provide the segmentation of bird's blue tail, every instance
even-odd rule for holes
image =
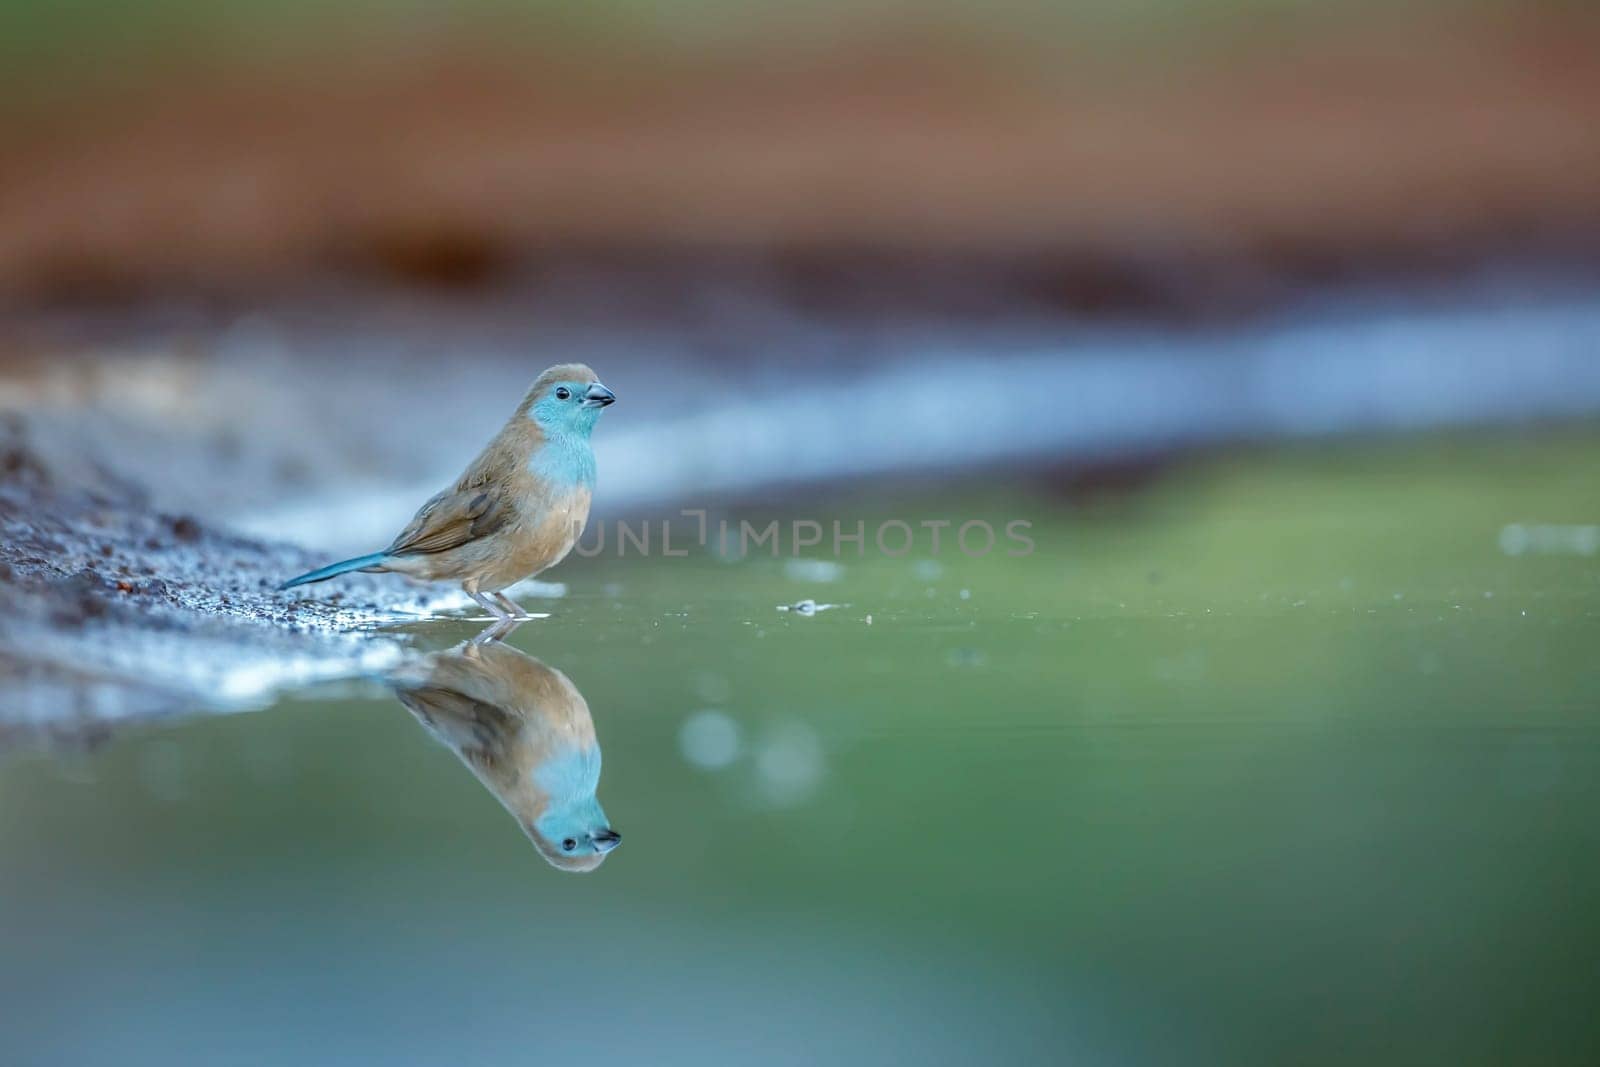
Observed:
[[[279,586],[279,590],[286,590],[297,586],[319,582],[347,573],[372,567],[382,562],[385,557],[385,553],[380,552],[341,561],[301,575],[286,582]]]

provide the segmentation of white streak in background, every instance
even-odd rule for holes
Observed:
[[[1501,530],[1498,540],[1500,549],[1505,555],[1515,557],[1527,554],[1546,555],[1572,555],[1590,557],[1600,554],[1600,526],[1586,525],[1522,524],[1508,524]]]
[[[835,381],[750,383],[737,401],[663,417],[627,419],[623,406],[597,432],[601,512],[653,505],[693,506],[707,494],[744,492],[782,483],[815,483],[909,470],[953,471],[1003,463],[1097,459],[1235,439],[1432,428],[1584,415],[1600,411],[1600,301],[1572,300],[1495,306],[1465,305],[1404,309],[1345,306],[1282,318],[1226,333],[1111,329],[1095,331],[903,331],[875,338],[881,369],[851,374],[847,389]],[[325,493],[296,507],[234,519],[232,526],[255,535],[356,551],[386,542],[454,470],[394,490]]]
[[[823,559],[801,558],[790,558],[784,562],[784,573],[789,579],[801,582],[830,583],[838,581],[844,575],[844,567],[835,561]]]

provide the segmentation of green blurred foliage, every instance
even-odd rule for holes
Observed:
[[[62,76],[61,62],[99,62],[137,58],[159,64],[213,51],[215,61],[245,60],[323,44],[331,36],[363,49],[393,44],[419,47],[443,34],[488,35],[501,44],[518,42],[534,50],[621,49],[634,56],[738,52],[750,48],[788,50],[923,37],[975,49],[983,44],[1031,54],[1049,42],[1081,45],[1171,37],[1190,43],[1216,29],[1229,34],[1263,28],[1311,27],[1323,22],[1370,22],[1377,33],[1387,20],[1432,12],[1511,11],[1526,15],[1530,6],[1584,10],[1578,0],[1425,0],[1407,5],[1403,13],[1375,0],[1222,0],[1132,0],[1125,2],[1010,0],[979,4],[966,0],[826,2],[808,5],[702,0],[680,3],[643,0],[577,5],[544,0],[472,0],[451,4],[394,4],[368,0],[262,2],[258,0],[155,0],[134,4],[92,0],[0,0],[0,55],[14,66]]]

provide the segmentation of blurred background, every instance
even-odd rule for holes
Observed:
[[[312,506],[323,495],[428,487],[454,474],[494,413],[547,361],[586,358],[631,401],[606,499],[661,503],[686,492],[1011,462],[1062,467],[1220,441],[1589,415],[1600,403],[1593,284],[1600,231],[1600,22],[1585,3],[1431,0],[1402,7],[1358,2],[869,4],[542,4],[29,4],[0,6],[0,308],[7,408],[68,409],[64,431],[38,409],[30,439],[155,492],[156,502],[227,518],[312,541],[338,537]],[[834,400],[845,383],[860,397],[902,397],[891,419]],[[1029,383],[1004,404],[968,402],[982,379]],[[399,511],[384,509],[347,541],[385,534]],[[290,497],[306,526],[281,526]]]
[[[0,1],[0,935],[0,1037],[12,1063],[441,1061],[495,1055],[544,1061],[1272,1063],[1594,1063],[1600,1028],[1583,1008],[1599,944],[1594,793],[1600,743],[1600,12],[1581,0],[1215,0],[599,4]],[[589,700],[607,757],[600,795],[627,843],[586,879],[549,871],[487,795],[387,692],[386,670],[474,633],[404,582],[359,577],[300,602],[271,592],[281,577],[385,541],[478,450],[544,365],[584,360],[621,398],[599,426],[596,523],[655,521],[703,508],[713,521],[1029,521],[1033,555],[832,551],[572,559],[525,592],[547,613],[511,640],[570,675]]]

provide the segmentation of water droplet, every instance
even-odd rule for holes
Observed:
[[[786,805],[798,803],[808,798],[816,789],[824,776],[825,764],[822,747],[813,730],[802,721],[781,723],[763,743],[755,761],[760,789],[770,802]]]
[[[717,770],[727,767],[737,760],[742,750],[742,742],[738,724],[723,712],[712,710],[703,710],[693,714],[684,721],[679,731],[679,747],[686,761],[697,767],[708,770]]]

